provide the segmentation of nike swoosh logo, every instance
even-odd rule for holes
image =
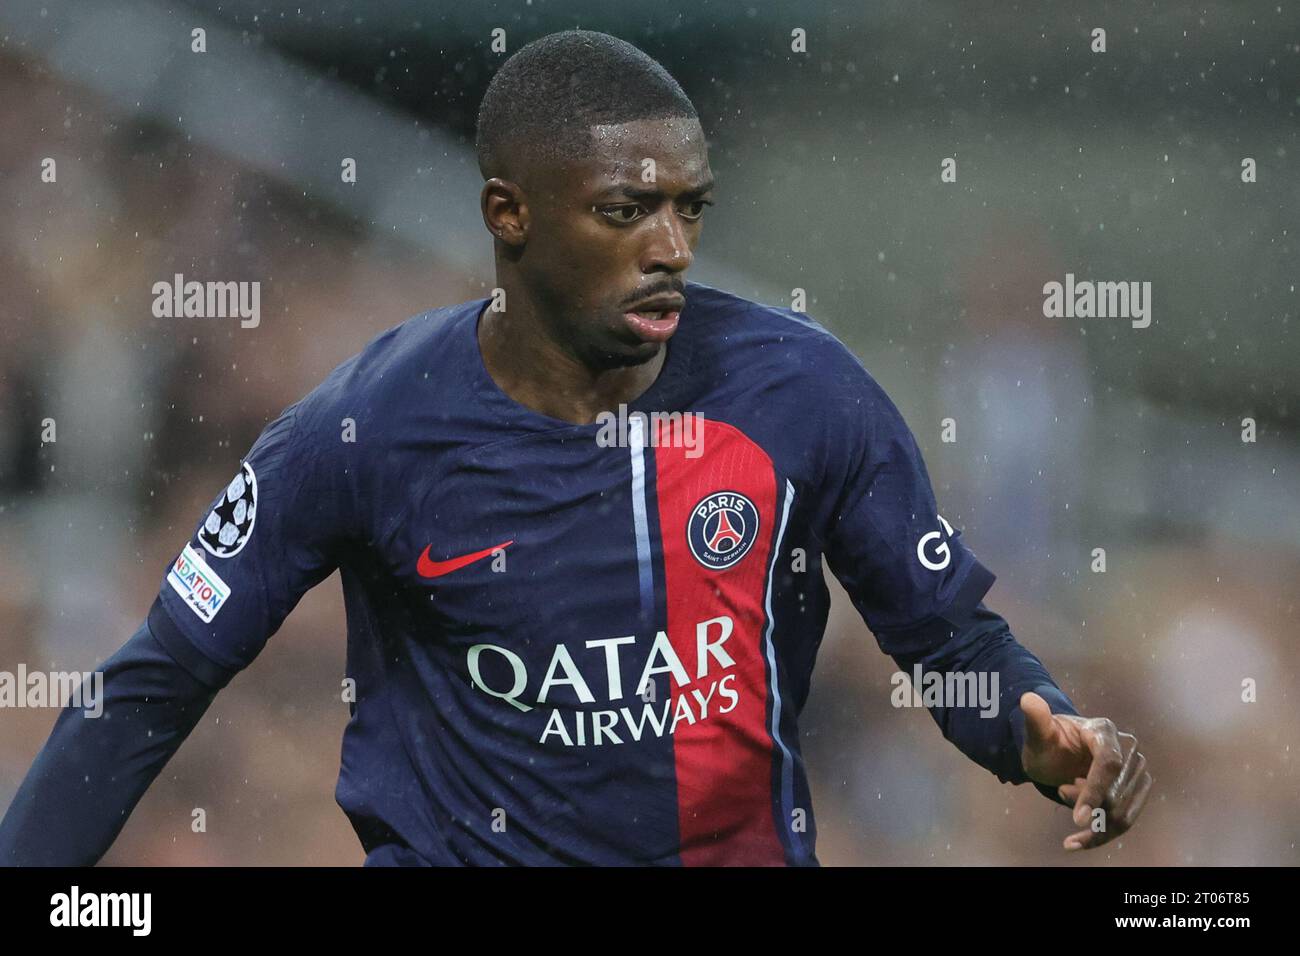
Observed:
[[[472,553],[442,561],[435,561],[430,558],[431,545],[425,547],[417,562],[417,571],[423,578],[437,578],[452,572],[491,555],[513,543],[513,539],[497,545]]]

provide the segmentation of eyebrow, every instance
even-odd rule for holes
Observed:
[[[597,195],[597,200],[602,200],[622,196],[635,200],[651,200],[663,197],[663,191],[656,187],[642,187],[630,184],[619,184],[602,189]],[[712,177],[701,184],[682,193],[683,198],[698,197],[712,190],[716,182]]]

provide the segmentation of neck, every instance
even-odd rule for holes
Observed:
[[[540,313],[540,308],[518,289],[504,286],[509,307],[506,312],[484,311],[478,326],[478,343],[488,374],[509,398],[536,412],[576,424],[590,424],[601,411],[616,411],[619,405],[633,402],[655,382],[666,359],[666,347],[660,349],[653,359],[640,365],[593,369],[548,333],[553,326]]]

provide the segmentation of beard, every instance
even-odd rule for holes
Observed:
[[[652,361],[659,353],[661,346],[657,343],[644,343],[633,352],[605,352],[598,356],[599,363],[597,367],[604,369],[626,368],[644,365]]]
[[[643,341],[626,335],[621,329],[607,328],[599,334],[592,336],[578,354],[589,369],[604,371],[641,366],[652,361],[659,355],[663,344]]]

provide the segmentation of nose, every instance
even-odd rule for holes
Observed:
[[[683,272],[693,263],[693,255],[686,225],[672,208],[665,208],[657,213],[649,235],[643,258],[643,272],[666,271],[677,273]]]

